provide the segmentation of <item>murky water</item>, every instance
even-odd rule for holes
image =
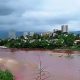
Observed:
[[[9,49],[0,49],[0,68],[6,68],[12,71],[16,78],[16,80],[36,80],[36,76],[37,78],[39,74],[40,63],[41,61],[41,67],[43,71],[41,71],[45,74],[42,75],[42,78],[44,78],[44,80],[80,80],[80,54],[79,54],[80,52],[75,51],[71,52],[73,51],[46,51],[34,50],[28,51],[30,50],[25,50]],[[72,54],[70,55],[66,54],[68,53]],[[39,80],[38,78],[37,80]]]

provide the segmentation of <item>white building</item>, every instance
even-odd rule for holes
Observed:
[[[29,36],[32,36],[36,33],[33,32],[29,32]]]
[[[61,27],[61,31],[64,32],[68,32],[68,25],[62,25]]]
[[[52,37],[56,36],[56,33],[53,32],[52,36],[54,36]]]
[[[75,44],[80,43],[80,40],[75,40],[74,42]]]
[[[28,34],[28,32],[24,32],[23,35],[25,38]]]

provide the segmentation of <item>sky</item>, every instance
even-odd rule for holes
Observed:
[[[13,29],[19,31],[41,31],[39,32],[44,31],[52,31],[54,29],[61,29],[61,25],[66,24],[69,26],[69,31],[80,31],[80,0],[0,0],[0,30],[9,30]]]

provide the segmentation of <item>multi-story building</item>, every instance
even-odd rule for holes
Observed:
[[[64,32],[68,32],[68,25],[62,25],[61,27],[61,31]]]

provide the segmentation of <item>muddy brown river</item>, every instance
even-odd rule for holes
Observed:
[[[6,68],[10,70],[14,75],[16,80],[40,80],[40,79],[37,78],[40,76],[40,68],[41,70],[41,78],[42,78],[41,80],[80,80],[80,52],[78,51],[56,51],[40,50],[34,50],[18,49],[20,50],[16,49],[1,49],[0,47],[0,68],[4,69]]]

